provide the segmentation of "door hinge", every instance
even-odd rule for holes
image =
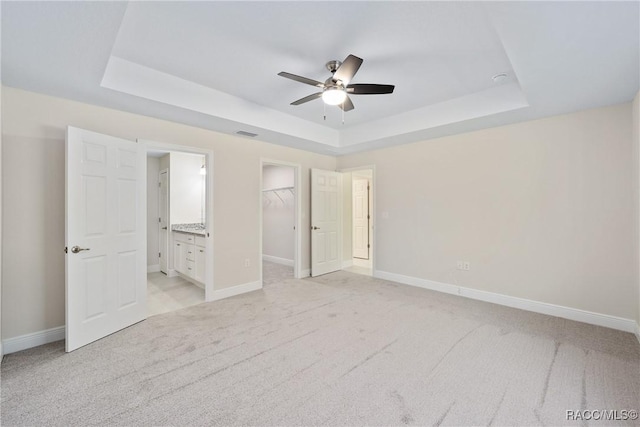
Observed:
[[[64,251],[66,253],[68,253],[68,247],[65,246]]]
[[[368,184],[367,189],[368,190],[370,190],[370,186]]]
[[[161,223],[161,218],[158,218],[158,222]]]
[[[370,244],[367,244],[367,248],[370,248]]]
[[[161,258],[161,253],[160,251],[158,257]]]
[[[370,215],[367,215],[367,219],[370,219]]]
[[[161,182],[158,182],[158,187],[161,187]]]

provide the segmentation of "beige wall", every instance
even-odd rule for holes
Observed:
[[[2,201],[3,205],[2,338],[6,339],[64,325],[64,135],[67,124],[132,140],[138,138],[214,150],[214,213],[215,285],[218,289],[259,280],[260,157],[302,164],[302,230],[309,230],[309,168],[331,169],[376,165],[377,269],[631,319],[640,319],[640,291],[638,287],[638,221],[637,194],[640,184],[637,178],[638,157],[633,157],[634,146],[639,145],[638,96],[632,104],[613,106],[338,158],[329,157],[146,117],[4,87],[2,91]],[[303,232],[302,269],[309,269],[309,234]],[[467,272],[454,269],[458,259],[471,261],[471,270]],[[250,268],[244,268],[245,257],[251,260]]]
[[[635,208],[636,231],[635,235],[636,241],[635,254],[636,262],[636,266],[638,270],[638,286],[637,293],[638,309],[636,315],[636,319],[638,323],[638,333],[640,333],[640,90],[634,98],[632,105],[632,141],[634,149],[634,170],[635,174],[634,179],[634,194]]]
[[[638,315],[638,273],[634,229],[633,175],[631,105],[625,104],[490,129],[338,158],[339,169],[376,164],[376,262],[378,270],[431,280],[631,319]],[[471,262],[471,271],[456,270],[456,259]]]
[[[6,339],[64,325],[64,147],[65,129],[69,125],[132,140],[138,138],[214,150],[214,277],[216,290],[259,280],[259,258],[260,157],[302,164],[302,230],[309,230],[309,168],[335,169],[335,158],[178,124],[161,120],[4,87],[2,91],[3,139],[2,153],[4,214],[2,244],[12,250],[3,252],[2,338]],[[302,269],[309,269],[309,233],[302,233]],[[244,268],[244,258],[250,258],[250,268]]]

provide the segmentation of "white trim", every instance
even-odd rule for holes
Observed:
[[[154,264],[156,265],[148,265],[147,268],[147,273],[161,272],[160,271],[160,265],[158,264]]]
[[[633,320],[588,311],[531,300],[495,293],[468,288],[450,284],[423,279],[378,270],[374,272],[374,277],[399,283],[456,295],[464,297],[519,309],[567,319],[633,333],[637,333],[637,323]]]
[[[211,301],[215,301],[250,292],[262,289],[262,281],[255,281],[218,290],[214,290]]]
[[[3,349],[5,355],[57,341],[64,340],[65,338],[65,326],[62,326],[54,328],[7,339],[2,341]]]
[[[640,323],[636,323],[635,328],[635,334],[638,341],[640,344]]]
[[[354,265],[353,260],[343,260],[342,263],[342,269],[348,268]]]
[[[311,270],[309,269],[303,269],[305,270],[301,270],[299,279],[300,278],[306,278],[311,276]]]
[[[264,254],[262,256],[263,261],[266,261],[274,263],[292,267],[294,266],[294,260],[277,257]]]
[[[168,269],[166,273],[167,277],[175,277],[179,276],[179,273],[174,269]]]

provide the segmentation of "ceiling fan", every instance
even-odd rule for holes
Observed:
[[[326,67],[333,74],[324,83],[311,79],[285,72],[278,73],[278,75],[287,78],[303,83],[318,87],[323,90],[321,91],[292,102],[291,105],[299,105],[321,97],[327,105],[337,105],[344,111],[349,111],[354,109],[354,105],[348,95],[365,95],[388,94],[393,93],[395,85],[371,84],[348,84],[352,79],[362,64],[364,60],[353,55],[350,55],[342,62],[335,60],[327,62]]]

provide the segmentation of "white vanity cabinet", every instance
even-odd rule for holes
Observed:
[[[205,238],[201,236],[192,233],[188,233],[173,231],[174,249],[174,269],[182,275],[201,283],[204,283],[205,277],[206,256],[205,243]]]

